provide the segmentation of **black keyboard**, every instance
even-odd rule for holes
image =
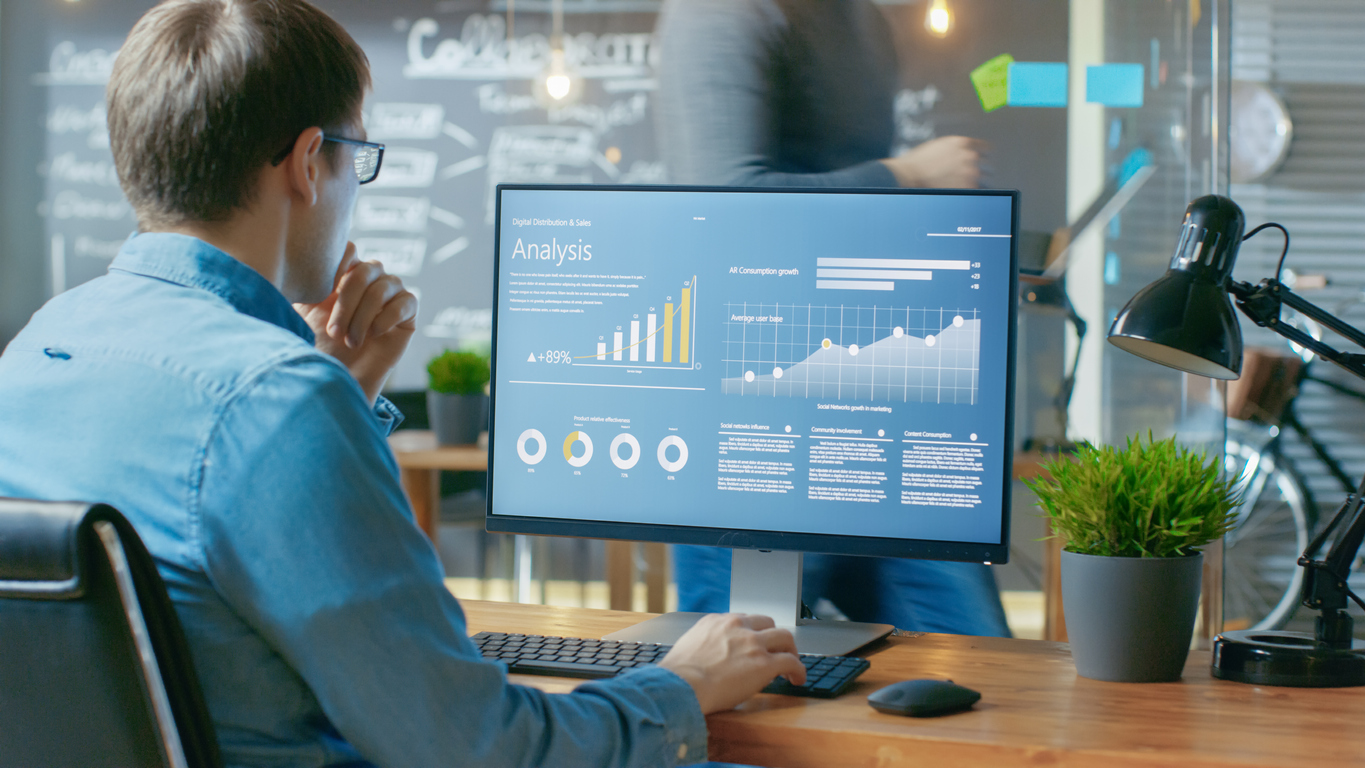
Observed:
[[[532,674],[593,679],[609,678],[632,668],[655,664],[672,649],[670,645],[502,633],[480,632],[471,638],[486,659],[505,662],[512,673]],[[833,698],[843,693],[855,679],[870,667],[870,662],[861,658],[800,654],[800,658],[807,670],[807,683],[796,687],[780,676],[764,688],[762,692],[823,698]]]

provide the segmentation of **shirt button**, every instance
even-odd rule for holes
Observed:
[[[688,751],[688,746],[685,744],[680,744],[677,752],[678,760],[683,760],[686,758]]]

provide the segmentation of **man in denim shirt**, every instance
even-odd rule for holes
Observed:
[[[504,665],[483,661],[467,637],[462,609],[447,591],[432,547],[414,526],[385,437],[401,417],[378,391],[415,329],[416,299],[376,263],[360,263],[345,240],[358,187],[379,171],[380,149],[363,141],[359,107],[370,78],[365,56],[341,26],[302,0],[170,0],[141,19],[121,50],[108,88],[110,137],[122,186],[137,212],[141,234],[129,239],[106,275],[50,300],[0,356],[0,495],[109,502],[128,515],[154,555],[185,628],[226,761],[233,766],[670,766],[706,758],[706,713],[733,707],[779,674],[805,679],[790,634],[763,617],[713,616],[689,633],[661,663],[558,695],[507,684]]]

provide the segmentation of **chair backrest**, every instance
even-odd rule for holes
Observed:
[[[0,499],[0,768],[32,767],[165,766],[172,768],[220,768],[223,762],[182,630],[155,565],[134,529],[120,513],[108,505]]]

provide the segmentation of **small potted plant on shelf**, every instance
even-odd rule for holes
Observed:
[[[456,445],[476,443],[481,431],[486,428],[488,408],[485,388],[490,378],[489,358],[475,352],[446,350],[428,363],[429,389],[427,396],[429,419],[440,445]]]
[[[1083,444],[1073,457],[1060,457],[1043,465],[1049,476],[1027,481],[1065,546],[1061,554],[1062,595],[1072,653],[1079,675],[1095,679],[1125,682],[1163,682],[1179,680],[1190,648],[1200,592],[1203,559],[1201,548],[1224,535],[1235,523],[1239,499],[1234,479],[1222,478],[1217,460],[1207,461],[1204,454],[1176,446],[1175,440],[1154,441],[1149,433],[1146,442],[1131,437],[1124,449]]]

